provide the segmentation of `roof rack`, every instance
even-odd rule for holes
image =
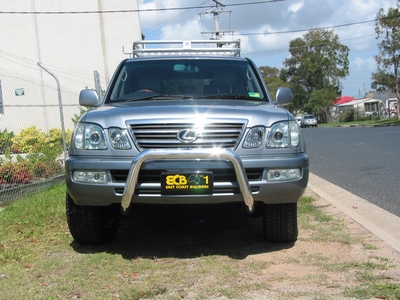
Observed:
[[[236,40],[193,40],[189,41],[185,40],[149,40],[135,41],[133,44],[133,51],[132,53],[133,57],[164,56],[179,55],[217,55],[240,56],[240,39]]]

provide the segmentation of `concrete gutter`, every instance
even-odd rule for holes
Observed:
[[[311,173],[310,174],[308,188],[315,193],[327,201],[364,227],[390,246],[397,251],[400,252],[400,232],[399,228],[400,224],[400,218],[393,214],[337,186]]]

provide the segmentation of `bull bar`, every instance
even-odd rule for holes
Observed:
[[[246,173],[240,158],[236,153],[229,149],[214,148],[210,149],[147,149],[136,156],[132,161],[123,194],[121,204],[124,212],[126,212],[131,204],[141,167],[144,162],[153,159],[163,160],[202,159],[224,159],[230,161],[233,165],[242,197],[250,212],[253,211],[254,205],[254,201]]]

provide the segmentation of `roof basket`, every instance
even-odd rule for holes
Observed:
[[[190,41],[174,40],[143,40],[133,42],[133,57],[163,56],[168,56],[177,55],[181,56],[186,55],[213,55],[236,56],[240,56],[240,40],[194,40]]]

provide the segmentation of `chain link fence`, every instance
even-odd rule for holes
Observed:
[[[34,78],[0,69],[0,205],[38,190],[47,188],[56,182],[64,180],[64,161],[66,150],[63,143],[69,143],[69,138],[74,126],[74,120],[78,118],[81,110],[78,103],[79,91],[74,91],[61,87],[60,92],[57,87],[57,83],[48,75],[49,80],[45,81],[39,76]],[[61,97],[62,106],[58,105]],[[62,132],[66,136],[64,140]]]

